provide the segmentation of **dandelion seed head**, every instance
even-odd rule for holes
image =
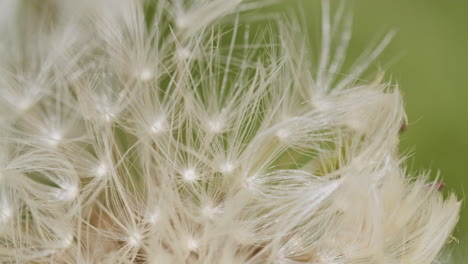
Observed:
[[[192,57],[192,51],[191,51],[187,48],[183,47],[183,48],[178,49],[177,53],[179,58],[182,60],[186,60]]]
[[[63,249],[65,249],[71,247],[73,243],[74,237],[73,233],[69,231],[61,231],[59,236],[59,240],[57,242],[57,247]]]
[[[181,29],[184,29],[190,26],[190,22],[189,17],[185,14],[183,13],[179,13],[176,17],[175,23],[176,21],[176,26]]]
[[[328,98],[324,95],[318,94],[320,95],[313,95],[309,101],[312,107],[322,112],[328,112],[332,110],[336,106],[330,98]]]
[[[101,163],[96,167],[95,171],[95,175],[98,177],[103,177],[108,173],[108,169],[107,165],[103,162]]]
[[[18,110],[22,111],[26,111],[27,110],[31,107],[33,103],[30,97],[25,97],[23,98],[14,104]]]
[[[218,215],[223,213],[223,211],[221,207],[219,206],[214,206],[210,204],[206,204],[208,205],[203,206],[202,211],[203,215],[209,219],[213,219]]]
[[[5,223],[12,217],[13,213],[13,211],[8,202],[4,201],[0,203],[0,223],[4,224]]]
[[[224,126],[224,121],[218,118],[216,119],[207,121],[207,123],[206,123],[208,131],[215,134],[223,132]]]
[[[106,112],[102,114],[102,119],[106,122],[108,123],[114,120],[115,116],[114,114],[109,112]]]
[[[109,103],[109,102],[104,101],[106,102],[97,103],[96,106],[96,108],[99,114],[100,114],[100,118],[105,122],[108,123],[112,122],[116,117],[116,114],[115,114],[113,109]]]
[[[188,238],[186,241],[186,246],[188,250],[196,252],[197,250],[198,252],[199,246],[199,242],[193,238]]]
[[[182,176],[184,180],[188,182],[192,182],[196,181],[199,177],[195,169],[191,168],[190,168],[183,171]]]
[[[51,130],[46,136],[44,140],[46,144],[52,147],[54,147],[58,145],[63,138],[62,132],[59,130]]]
[[[144,82],[151,80],[154,76],[153,71],[149,68],[143,68],[139,73],[138,77],[140,78],[138,79]]]
[[[142,242],[142,236],[139,232],[135,231],[128,236],[127,240],[127,244],[132,247],[140,247]]]
[[[291,133],[288,129],[284,128],[280,129],[278,129],[275,134],[277,138],[281,141],[285,141],[290,137]]]
[[[152,224],[153,224],[157,223],[160,217],[160,210],[158,206],[157,208],[150,212],[148,216],[147,217],[147,221]]]
[[[79,192],[78,186],[71,184],[62,184],[61,189],[57,192],[56,193],[56,197],[58,200],[65,201],[70,201],[74,200],[77,196]]]
[[[259,183],[258,176],[256,175],[252,175],[254,176],[246,177],[244,180],[244,185],[246,189],[252,192],[256,192],[258,191],[258,187]]]
[[[231,162],[228,161],[223,163],[220,166],[219,171],[224,174],[229,174],[233,172],[235,168],[235,165]]]
[[[162,117],[158,118],[152,123],[152,124],[150,128],[152,134],[158,134],[164,132],[168,130],[168,125],[166,119]]]
[[[209,1],[132,1],[121,0],[85,1],[44,1],[40,8],[26,0],[17,5],[14,0],[0,1],[0,30],[7,41],[0,43],[0,94],[3,113],[0,117],[0,235],[3,242],[0,259],[6,263],[126,263],[142,262],[173,263],[360,263],[367,261],[378,263],[435,263],[438,253],[450,237],[459,215],[460,203],[454,195],[443,195],[432,188],[427,175],[409,176],[398,155],[399,129],[406,118],[400,93],[379,74],[375,81],[367,82],[364,76],[391,38],[386,37],[374,47],[364,51],[355,63],[347,63],[346,52],[350,38],[350,20],[338,13],[332,14],[331,0],[323,0],[321,40],[317,40],[318,56],[312,56],[299,22],[277,16],[268,20],[273,26],[250,25],[249,11],[263,5],[260,1],[221,0]]]

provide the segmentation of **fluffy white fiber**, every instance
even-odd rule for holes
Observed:
[[[320,48],[315,60],[310,56],[299,24],[292,19],[271,17],[268,28],[257,25],[254,11],[266,2],[233,0],[42,0],[1,0],[0,5],[0,239],[0,263],[127,263],[282,264],[433,263],[450,236],[457,221],[460,204],[452,194],[444,198],[435,184],[428,184],[426,175],[408,176],[398,155],[399,130],[406,121],[398,88],[383,82],[380,74],[374,81],[364,82],[358,80],[388,42],[391,36],[367,51],[343,74],[343,65],[350,36],[347,16],[331,14],[328,1],[323,1],[322,37],[314,45]]]

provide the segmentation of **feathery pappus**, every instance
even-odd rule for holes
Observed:
[[[395,85],[385,82],[381,74],[369,82],[359,80],[391,40],[392,33],[364,52],[350,68],[343,67],[351,34],[349,16],[330,10],[330,1],[323,0],[321,39],[310,44],[318,49],[318,56],[313,59],[299,20],[276,14],[259,17],[255,12],[272,2],[253,0],[45,0],[41,1],[0,0],[0,204],[0,263],[84,263],[323,264],[393,264],[400,263],[423,264],[436,263],[440,251],[450,238],[459,215],[460,203],[453,194],[444,197],[426,175],[408,175],[398,153],[399,134],[406,121],[401,94]]]

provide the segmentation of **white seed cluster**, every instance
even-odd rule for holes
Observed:
[[[388,43],[391,35],[370,49],[349,69],[342,67],[350,38],[349,21],[342,15],[331,16],[329,1],[323,0],[322,39],[313,44],[319,52],[316,61],[312,58],[298,22],[276,19],[266,28],[250,27],[255,9],[269,2],[258,0],[82,0],[0,0],[0,221],[0,263],[187,263],[252,264],[407,263],[428,264],[433,262],[450,236],[458,218],[460,204],[454,195],[444,198],[435,185],[427,184],[427,175],[408,176],[398,155],[399,130],[406,119],[399,90],[382,81],[381,75],[372,82],[361,81],[363,74]]]

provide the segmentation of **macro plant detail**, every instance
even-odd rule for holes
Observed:
[[[299,20],[274,14],[259,18],[256,10],[271,2],[265,1],[217,0],[168,0],[32,1],[0,0],[0,14],[0,111],[0,263],[278,263],[285,264],[308,263],[433,263],[448,240],[458,219],[460,203],[453,194],[443,197],[438,185],[429,183],[428,175],[409,176],[398,153],[399,133],[406,120],[401,93],[379,73],[373,81],[360,81],[363,75],[389,42],[392,34],[363,53],[350,68],[344,67],[350,36],[350,19],[344,14],[344,4],[333,14],[328,0],[322,1],[322,26],[317,55],[312,57]],[[259,25],[258,20],[267,20],[269,26]]]

